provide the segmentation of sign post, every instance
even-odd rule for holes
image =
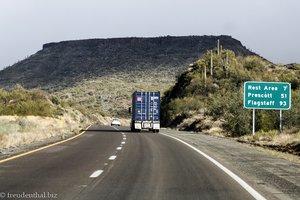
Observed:
[[[280,110],[280,114],[278,115],[280,115],[279,120],[279,128],[281,133],[282,131],[282,110]]]
[[[282,132],[282,110],[286,110],[290,109],[291,105],[291,87],[290,83],[282,82],[260,82],[250,81],[244,83],[244,107],[248,109],[253,109],[253,136],[255,133],[255,109],[267,109],[280,110],[280,126],[279,128]]]
[[[254,137],[255,134],[255,109],[253,109],[252,123],[252,133]]]

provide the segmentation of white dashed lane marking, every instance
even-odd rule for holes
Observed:
[[[97,170],[93,172],[90,176],[90,178],[96,178],[101,175],[104,171],[102,170]],[[109,160],[115,160],[117,156],[115,155],[111,156],[110,155]],[[121,133],[123,136],[123,140],[126,140],[126,136],[125,133]],[[122,145],[118,147],[117,146],[116,150],[122,150]],[[122,141],[121,144],[125,144],[125,141]],[[108,163],[104,163],[105,166],[109,164]],[[117,130],[119,130],[115,128],[115,127],[113,128]]]
[[[117,156],[113,155],[114,156],[109,157],[109,160],[115,160]]]
[[[90,178],[95,178],[99,176],[103,173],[103,170],[98,170],[94,172],[90,175]]]

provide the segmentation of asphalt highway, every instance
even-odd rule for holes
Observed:
[[[147,132],[137,133],[131,133],[127,127],[92,126],[81,136],[70,141],[21,157],[0,164],[0,199],[30,199],[58,199],[67,200],[71,199],[82,200],[119,200],[134,199],[138,200],[149,199],[153,200],[198,199],[255,199],[244,188],[209,160],[192,149],[178,141],[160,134]]]

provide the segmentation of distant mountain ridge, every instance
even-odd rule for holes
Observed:
[[[171,36],[150,38],[140,38],[136,37],[103,39],[94,39],[66,41],[44,44],[43,49],[23,60],[15,64],[0,71],[0,87],[7,88],[13,87],[16,83],[28,88],[40,87],[45,88],[67,87],[82,80],[91,79],[98,77],[108,76],[117,73],[126,73],[130,71],[132,73],[144,71],[166,69],[174,71],[179,73],[189,64],[196,60],[209,49],[213,49],[216,45],[217,40],[219,39],[224,49],[229,49],[233,51],[238,55],[245,56],[255,54],[242,45],[241,42],[229,36],[221,35],[223,36],[181,36],[175,37]]]

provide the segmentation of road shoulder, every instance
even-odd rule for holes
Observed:
[[[294,163],[290,161],[269,155],[264,152],[258,151],[257,149],[246,144],[242,144],[230,139],[211,136],[200,134],[196,134],[189,132],[169,130],[162,130],[163,133],[169,135],[174,136],[192,145],[210,156],[221,163],[244,180],[268,199],[300,199],[300,164]]]

